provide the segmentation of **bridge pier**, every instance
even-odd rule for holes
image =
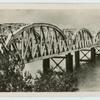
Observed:
[[[92,48],[91,49],[91,62],[94,63],[96,62],[96,51],[94,47]]]
[[[100,59],[100,46],[95,46],[96,57],[99,59]]]
[[[69,73],[73,73],[73,55],[70,53],[69,53],[65,56],[61,56],[57,57],[59,56],[55,57],[51,58],[51,60],[57,65],[52,69],[55,70],[53,69],[58,68],[63,72],[65,71],[61,68],[60,64],[65,58],[66,66],[66,72]],[[43,72],[44,74],[48,74],[48,73],[50,70],[50,58],[46,58],[48,59],[43,59]],[[57,61],[53,59],[61,59],[61,61],[59,62],[55,62]]]
[[[48,74],[48,73],[50,69],[50,58],[46,58],[48,59],[43,59],[43,72],[44,74]]]
[[[79,53],[82,53],[83,56],[78,60],[81,62],[86,62],[87,63],[91,61],[91,56],[90,52],[91,54],[91,50],[89,49],[83,49],[79,51],[81,52]],[[90,58],[88,55],[88,54],[90,54]],[[80,54],[80,55],[81,55],[82,54]]]
[[[75,70],[78,70],[80,66],[80,51],[75,51]]]
[[[68,73],[72,73],[73,71],[73,55],[70,53],[69,52],[67,56],[66,54],[66,72]]]

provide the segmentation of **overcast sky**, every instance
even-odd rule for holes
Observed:
[[[20,23],[36,23],[40,22],[49,23],[56,25],[60,28],[82,28],[84,27],[90,29],[90,31],[96,31],[96,33],[99,29],[100,31],[100,9],[86,9],[88,10],[84,9],[80,9],[82,10],[76,9],[78,10],[71,9],[73,10],[68,9],[70,10],[0,10],[0,23],[7,23],[11,22],[10,23],[14,22],[15,24],[15,22]]]

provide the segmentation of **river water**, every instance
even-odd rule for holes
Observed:
[[[82,66],[81,65],[81,69],[79,75],[79,82],[78,83],[79,91],[90,91],[88,92],[95,91],[100,91],[100,59],[98,60],[97,60],[96,64],[86,64]]]

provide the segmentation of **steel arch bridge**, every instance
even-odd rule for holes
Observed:
[[[61,30],[57,27],[53,25],[45,23],[34,23],[36,24],[32,24],[24,27],[15,33],[15,34],[8,43],[7,45],[9,49],[10,48],[11,51],[19,51],[21,55],[22,59],[29,60],[29,59],[31,60],[42,59],[50,57],[55,55],[56,54],[62,53],[67,51],[67,45],[68,45],[66,41],[66,39],[64,35],[62,30]]]
[[[10,51],[18,54],[21,58],[22,59],[27,62],[34,61],[36,60],[50,58],[56,56],[60,54],[65,54],[69,52],[80,50],[86,48],[90,48],[96,45],[99,45],[100,39],[100,32],[98,32],[94,39],[91,33],[88,29],[84,28],[81,29],[77,31],[72,33],[72,31],[65,31],[65,32],[56,26],[51,24],[45,23],[32,23],[34,24],[24,26],[17,30],[18,31],[13,32],[13,36],[11,38],[8,42],[6,46]]]

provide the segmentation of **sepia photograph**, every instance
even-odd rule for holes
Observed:
[[[87,5],[86,6],[82,5],[74,4],[70,6],[66,4],[59,7],[54,5],[52,6],[48,5],[42,6],[39,5],[38,7],[30,5],[26,8],[22,6],[18,7],[11,6],[0,9],[0,92],[57,92],[95,92],[100,92],[100,9],[99,5],[95,6]]]

